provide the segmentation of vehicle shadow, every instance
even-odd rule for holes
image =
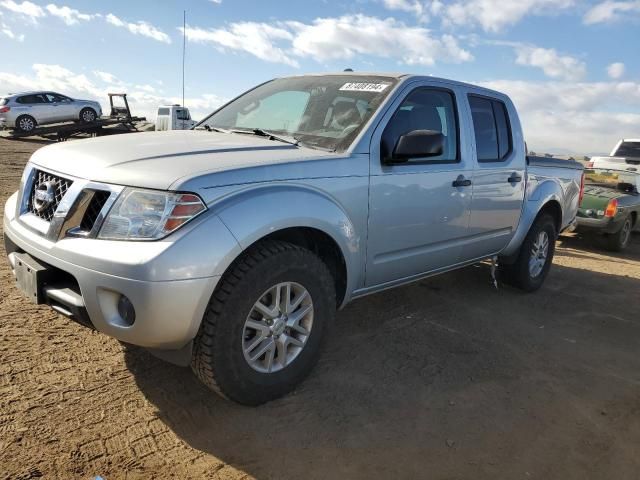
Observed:
[[[563,247],[611,257],[619,259],[640,259],[640,233],[634,232],[629,246],[622,252],[616,252],[608,250],[603,246],[602,238],[597,235],[593,235],[577,233],[566,235],[561,235],[559,239],[559,244]],[[574,251],[573,256],[579,257]]]
[[[13,137],[7,136],[3,137],[14,142],[20,142],[30,144],[46,144],[55,143],[55,140],[48,139],[43,137]]]
[[[532,471],[549,478],[589,478],[600,468],[615,478],[616,467],[628,460],[611,445],[607,454],[598,446],[614,437],[622,441],[633,432],[613,432],[615,426],[588,421],[613,397],[618,399],[630,396],[635,405],[640,397],[640,357],[636,354],[640,338],[640,321],[628,304],[629,295],[637,295],[639,280],[555,265],[543,290],[529,296],[509,288],[492,288],[487,265],[479,265],[355,301],[339,314],[318,366],[295,393],[257,408],[244,407],[222,399],[203,387],[188,370],[169,365],[134,347],[125,350],[125,360],[144,396],[158,409],[157,416],[189,445],[258,478],[513,478]],[[607,464],[607,455],[617,455],[615,463]],[[585,288],[594,294],[584,297]]]

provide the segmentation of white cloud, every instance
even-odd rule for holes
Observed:
[[[110,73],[102,71],[96,70],[95,69],[92,73],[101,81],[110,85],[122,85],[123,83],[114,75]]]
[[[121,86],[129,84],[119,80],[113,75],[106,72],[96,71],[92,73],[98,78],[99,82],[90,80],[86,75],[72,71],[60,65],[52,64],[34,64],[31,72],[20,74],[0,71],[0,86],[4,92],[17,92],[29,90],[53,90],[77,98],[93,99],[102,102],[105,113],[108,102],[107,94],[117,81]],[[157,91],[151,92],[148,85],[139,85],[131,88],[128,92],[128,98],[133,115],[146,116],[148,120],[153,121],[159,105],[181,103],[182,99],[178,96],[165,95]],[[202,118],[227,101],[223,98],[213,94],[204,94],[197,97],[185,98],[185,105],[190,108],[193,118]]]
[[[46,16],[44,9],[37,5],[29,1],[23,1],[22,3],[18,3],[12,0],[4,0],[0,2],[0,7],[22,16],[30,20],[34,23],[37,23],[37,19]]]
[[[568,149],[576,153],[607,152],[619,138],[637,136],[637,126],[640,122],[640,114],[636,113],[640,107],[640,83],[630,82],[596,82],[590,83],[538,82],[497,80],[483,83],[482,85],[508,94],[513,100],[519,112],[523,126],[525,138],[531,150],[538,151],[551,151],[555,148],[560,149]]]
[[[171,44],[171,39],[167,34],[145,21],[139,21],[136,23],[126,22],[111,13],[106,16],[106,22],[112,25],[128,29],[132,34],[144,36],[160,42]]]
[[[517,55],[516,60],[516,64],[540,68],[548,76],[552,78],[558,78],[566,80],[580,80],[586,75],[586,66],[583,62],[573,57],[566,55],[561,55],[554,49],[549,49],[527,45],[516,45],[515,50]]]
[[[79,21],[88,21],[101,16],[100,14],[90,14],[82,13],[75,9],[73,9],[67,6],[58,6],[54,4],[47,4],[46,9],[50,14],[59,18],[63,20],[66,24],[70,26],[79,23]]]
[[[417,17],[422,22],[427,22],[429,19],[429,6],[420,0],[383,0],[384,7],[390,10],[396,10],[411,13]]]
[[[264,23],[248,22],[232,23],[228,28],[208,29],[186,27],[186,36],[189,41],[201,43],[211,43],[225,49],[244,51],[266,61],[286,64],[297,68],[298,63],[293,59],[281,48],[277,46],[278,42],[292,39],[292,34],[287,30]]]
[[[308,24],[297,22],[286,22],[294,31],[293,50],[296,55],[321,60],[351,59],[358,55],[368,55],[387,58],[396,58],[407,65],[433,65],[438,60],[456,63],[473,60],[471,53],[461,48],[454,37],[447,35],[437,38],[431,36],[429,30],[421,27],[411,27],[393,18],[382,19],[363,15],[347,15],[337,18],[319,18]]]
[[[210,0],[212,3],[217,4],[218,4],[218,5],[222,3],[222,0]]]
[[[187,37],[190,41],[211,43],[221,48],[247,52],[265,61],[283,63],[292,66],[298,66],[297,58],[309,58],[320,62],[330,60],[346,60],[362,55],[397,59],[402,63],[410,65],[431,65],[440,60],[453,63],[473,60],[471,53],[461,47],[452,35],[444,35],[438,38],[432,36],[429,30],[421,27],[411,27],[393,18],[382,19],[363,15],[346,15],[338,18],[318,18],[310,23],[291,21],[278,22],[273,24],[249,22],[234,23],[225,28],[207,30],[200,28],[187,27]]]
[[[628,1],[617,1],[607,0],[596,5],[589,10],[585,15],[583,19],[584,23],[588,25],[606,22],[612,22],[620,20],[626,17],[631,13],[640,13],[640,0]]]
[[[0,33],[12,40],[15,40],[20,42],[24,41],[25,36],[22,34],[18,35],[14,33],[10,26],[6,24],[2,21],[0,21]],[[0,17],[3,17],[3,14],[1,10],[0,13]]]
[[[458,0],[443,8],[444,23],[454,26],[461,26],[479,24],[486,32],[497,32],[517,23],[527,15],[536,15],[553,14],[563,9],[569,8],[575,4],[575,0]]]
[[[621,78],[624,74],[625,70],[625,66],[624,63],[618,62],[610,64],[607,68],[607,73],[609,77],[613,79],[617,79]]]

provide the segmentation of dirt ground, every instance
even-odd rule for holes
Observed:
[[[583,238],[561,238],[554,266],[542,291],[529,296],[508,288],[492,289],[487,266],[480,265],[359,300],[341,312],[318,367],[293,395],[257,408],[245,408],[220,399],[199,384],[189,370],[166,364],[138,348],[123,348],[117,341],[83,328],[46,308],[31,305],[19,294],[7,264],[0,258],[0,479],[53,478],[57,479],[122,478],[304,479],[377,478],[410,479],[638,479],[640,471],[640,235],[626,255],[605,254]],[[40,143],[0,140],[0,201],[16,189],[24,164]]]

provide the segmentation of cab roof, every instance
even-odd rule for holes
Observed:
[[[430,75],[420,75],[408,73],[394,72],[366,72],[344,71],[337,72],[322,72],[294,75],[280,78],[289,78],[309,76],[345,76],[364,77],[379,76],[392,78],[401,81],[414,80],[426,80],[444,83],[484,91],[491,94],[505,95],[504,93],[474,84],[454,80]]]

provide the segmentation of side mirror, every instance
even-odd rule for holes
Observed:
[[[443,153],[445,137],[441,132],[430,130],[413,130],[399,138],[392,153],[391,162],[404,162],[412,158],[439,156]]]

